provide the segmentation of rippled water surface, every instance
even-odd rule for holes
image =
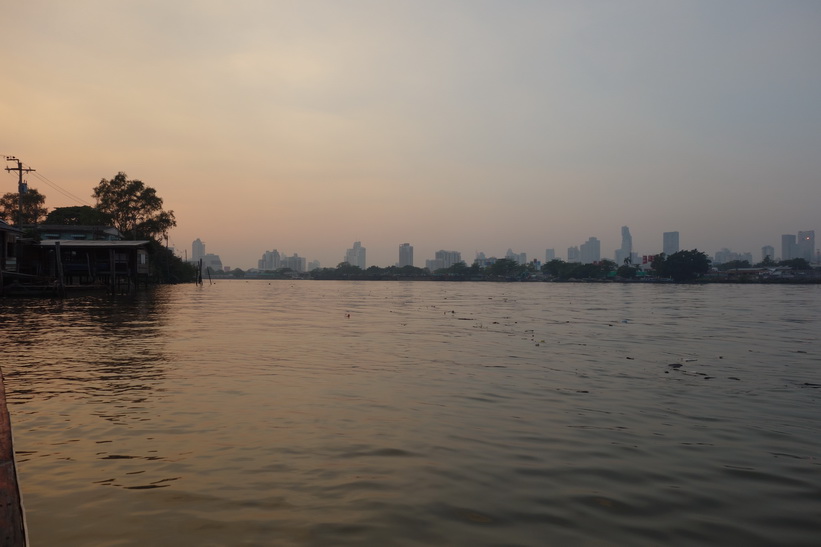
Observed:
[[[0,339],[19,473],[32,545],[692,545],[706,543],[732,545],[818,544],[821,526],[821,288],[790,286],[642,286],[638,285],[222,281],[212,285],[163,287],[130,299],[0,300]]]

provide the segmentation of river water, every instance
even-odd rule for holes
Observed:
[[[72,297],[65,300],[0,300],[0,340],[22,492],[32,546],[324,545],[818,545],[821,530],[821,287],[772,285],[513,284],[406,282],[221,281],[209,286],[166,286],[131,297]]]

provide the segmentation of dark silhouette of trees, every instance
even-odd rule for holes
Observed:
[[[49,212],[44,221],[44,224],[65,225],[104,226],[110,226],[112,222],[111,216],[99,210],[89,206],[73,206],[69,207],[58,207]]]
[[[126,173],[120,172],[110,180],[102,179],[98,185],[93,191],[93,196],[97,201],[96,209],[110,216],[114,225],[126,238],[135,239],[148,239],[159,240],[168,230],[176,225],[173,211],[164,211],[162,207],[163,201],[157,194],[155,189],[146,185],[140,180],[128,180]]]
[[[784,266],[789,267],[794,270],[811,270],[811,265],[807,260],[803,258],[793,258],[795,259],[783,260],[779,262],[779,266]]]
[[[560,280],[579,279],[600,279],[604,278],[611,272],[616,270],[616,265],[614,261],[606,260],[596,263],[583,264],[579,263],[569,263],[559,259],[553,259],[542,266],[542,272],[550,276]]]
[[[677,282],[686,282],[695,280],[708,272],[710,268],[710,260],[705,253],[694,249],[689,251],[683,250],[665,257],[663,254],[657,255],[652,264],[653,268],[658,276],[671,278]]]
[[[720,271],[724,271],[732,269],[746,268],[750,268],[752,267],[749,261],[745,260],[733,260],[716,266]]]
[[[0,197],[0,218],[10,224],[35,224],[40,222],[46,217],[48,210],[44,205],[46,197],[34,188],[30,188],[22,194],[22,204],[19,199],[19,193],[15,192],[11,193],[7,193]],[[21,206],[22,205],[22,218],[18,218]]]
[[[774,261],[768,254],[762,261],[756,264],[755,263],[755,267],[761,267],[770,268],[778,266],[778,262]]]

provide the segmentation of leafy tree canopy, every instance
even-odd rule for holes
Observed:
[[[30,187],[22,196],[22,218],[18,218],[20,209],[19,193],[6,193],[0,199],[0,218],[10,224],[35,224],[40,222],[46,217],[48,210],[44,206],[45,200],[45,196],[35,189]]]
[[[658,256],[653,262],[653,268],[660,277],[668,277],[677,282],[684,282],[691,281],[703,275],[709,271],[710,265],[710,260],[705,253],[694,249],[689,251],[683,250],[665,257],[663,254]]]
[[[772,259],[769,255],[767,255],[762,262],[755,264],[756,267],[774,267],[778,265],[778,263]]]
[[[46,217],[44,224],[65,225],[104,226],[110,226],[112,222],[110,215],[104,213],[99,210],[89,206],[74,206],[70,207],[58,207],[52,210]]]
[[[163,201],[157,194],[155,189],[146,185],[140,180],[129,180],[124,172],[119,172],[116,176],[109,180],[103,178],[93,192],[93,196],[97,201],[96,209],[110,216],[114,225],[125,237],[135,239],[159,239],[171,228],[177,225],[172,211],[164,211],[162,207]]]
[[[746,260],[732,260],[717,266],[718,270],[724,271],[732,269],[746,268],[750,268],[751,266],[750,262]]]
[[[789,267],[795,270],[807,270],[811,269],[811,265],[806,259],[802,258],[796,258],[792,259],[779,261],[779,265]]]

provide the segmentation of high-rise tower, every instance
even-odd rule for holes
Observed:
[[[814,230],[809,230],[805,231],[799,231],[797,236],[796,247],[796,257],[805,259],[806,261],[810,263],[814,262],[815,254],[815,234]]]
[[[409,266],[413,266],[413,247],[408,243],[404,243],[399,246],[399,257],[398,266],[401,267]]]
[[[680,249],[679,242],[679,231],[675,231],[671,232],[663,232],[663,253],[667,256],[677,253]]]
[[[347,249],[345,257],[345,261],[352,266],[356,266],[364,270],[366,267],[366,249],[361,246],[361,242],[356,241],[351,249]]]
[[[632,254],[632,237],[628,228],[630,227],[624,226],[621,228],[622,238],[621,248],[615,251],[615,260],[618,266],[623,264],[626,259],[631,258]]]
[[[781,260],[790,260],[797,257],[797,253],[796,236],[792,234],[783,234],[781,237]]]
[[[197,262],[205,256],[205,244],[198,238],[192,242],[192,255],[191,262]]]

